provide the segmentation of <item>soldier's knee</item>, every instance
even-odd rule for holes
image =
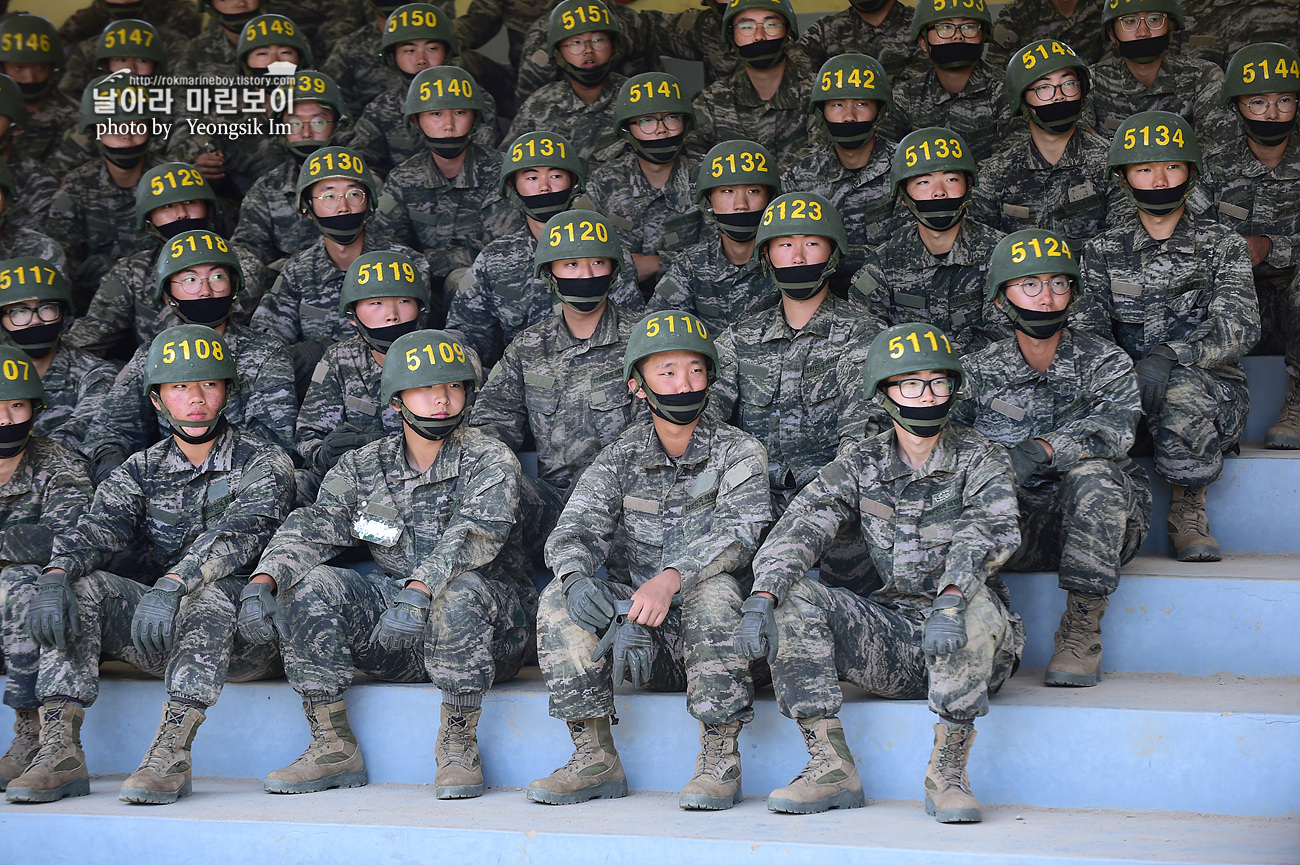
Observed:
[[[546,587],[540,596],[537,617],[538,627],[553,626],[568,619],[568,614],[565,594],[560,579],[554,579]]]
[[[791,585],[781,602],[774,610],[778,621],[791,618],[804,619],[816,618],[822,615],[828,601],[828,594],[826,589],[820,582],[805,577]]]
[[[1067,503],[1075,500],[1084,495],[1117,495],[1122,493],[1126,487],[1125,475],[1117,463],[1109,459],[1084,459],[1063,475],[1061,483],[1061,496]]]

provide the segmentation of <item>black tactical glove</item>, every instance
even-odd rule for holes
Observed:
[[[1149,354],[1135,364],[1134,369],[1137,376],[1143,412],[1151,415],[1163,400],[1171,372],[1178,363],[1177,354],[1166,345],[1160,344],[1153,348]]]
[[[423,638],[427,622],[431,599],[430,595],[416,588],[406,587],[399,593],[392,607],[385,611],[371,633],[370,640],[386,650],[393,651],[405,650],[413,647]]]
[[[37,580],[36,593],[29,606],[27,628],[32,639],[44,648],[64,649],[70,637],[74,640],[81,635],[78,608],[68,575],[59,572],[42,574]]]
[[[127,456],[120,448],[113,447],[98,449],[93,457],[92,472],[92,479],[95,486],[99,486],[114,470],[125,462]]]
[[[585,629],[592,633],[597,633],[609,626],[616,612],[616,599],[612,591],[606,586],[604,581],[591,577],[583,577],[570,581],[565,587],[566,607],[571,619]]]
[[[777,650],[777,635],[774,616],[775,600],[759,595],[751,595],[741,606],[742,617],[733,635],[733,643],[736,654],[743,659],[753,661],[766,656],[770,665],[775,662]]]
[[[317,365],[332,342],[325,340],[306,340],[288,346],[288,351],[294,372],[296,390],[300,396],[306,393]]]
[[[611,624],[591,656],[591,661],[595,662],[613,646],[613,679],[616,686],[622,684],[625,672],[634,687],[641,688],[649,681],[652,667],[652,639],[648,629],[629,620],[628,616],[633,602],[621,600],[617,602],[617,611]]]
[[[181,581],[171,578],[163,578],[141,598],[135,611],[131,627],[131,638],[135,648],[145,654],[165,655],[171,652],[174,641],[174,622],[185,588]]]
[[[946,655],[965,647],[967,640],[964,613],[967,605],[963,597],[953,594],[941,594],[932,602],[931,611],[923,626],[922,645],[923,652],[930,657]]]
[[[260,582],[250,582],[243,589],[239,598],[240,603],[237,615],[237,630],[242,639],[252,645],[260,645],[269,643],[278,636],[283,642],[288,640],[288,627],[268,583]]]
[[[1033,475],[1041,467],[1048,465],[1052,461],[1042,444],[1034,438],[1028,438],[1010,448],[1008,453],[1017,485],[1021,485]]]
[[[344,454],[377,440],[382,434],[370,432],[361,432],[353,424],[346,423],[327,434],[316,454],[316,460],[320,469],[325,472],[332,468]]]

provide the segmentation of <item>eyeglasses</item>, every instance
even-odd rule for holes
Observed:
[[[601,36],[594,36],[589,38],[575,38],[561,42],[559,47],[564,53],[575,54],[584,53],[588,50],[597,51],[612,44],[609,38]]]
[[[1166,24],[1169,17],[1167,13],[1153,12],[1136,15],[1120,16],[1117,20],[1121,28],[1127,32],[1133,32],[1137,30],[1140,24],[1144,21],[1149,29],[1153,31],[1162,29]]]
[[[333,206],[337,204],[341,201],[351,204],[365,202],[367,195],[366,189],[349,189],[346,193],[326,192],[318,196],[312,196],[312,199],[324,202],[326,206]]]
[[[943,39],[952,39],[959,30],[964,38],[973,39],[982,32],[983,26],[980,22],[966,22],[959,25],[949,22],[943,22],[931,25],[927,28]]]
[[[773,37],[779,36],[786,32],[788,25],[784,20],[768,20],[761,23],[750,21],[742,21],[734,24],[734,32],[749,37],[755,36],[760,27],[766,36]]]
[[[1044,83],[1030,86],[1028,90],[1032,91],[1040,101],[1046,102],[1054,98],[1058,92],[1068,99],[1073,99],[1081,93],[1082,85],[1079,80],[1069,80],[1056,84]]]
[[[332,119],[319,117],[306,121],[296,118],[290,118],[286,122],[291,133],[300,133],[305,126],[309,126],[312,131],[317,133],[326,131],[336,122]]]
[[[1266,114],[1270,107],[1275,107],[1280,115],[1289,115],[1295,113],[1297,109],[1297,99],[1293,96],[1282,96],[1274,100],[1269,100],[1263,97],[1255,96],[1246,101],[1238,100],[1238,105],[1254,116],[1262,116]]]
[[[684,115],[679,113],[671,113],[660,116],[643,116],[632,121],[642,133],[651,133],[656,131],[661,122],[668,132],[679,132],[684,126]]]
[[[942,377],[933,379],[904,379],[899,381],[887,383],[886,388],[897,387],[904,398],[913,399],[921,397],[928,388],[936,398],[945,399],[953,394],[955,387],[955,379],[951,377]]]
[[[1035,277],[1028,277],[1017,283],[1007,283],[1006,287],[1018,287],[1027,297],[1036,297],[1041,294],[1045,284],[1043,280]],[[1046,281],[1053,295],[1062,296],[1069,294],[1073,290],[1074,280],[1066,276],[1055,276]]]
[[[231,291],[232,281],[229,275],[219,272],[206,277],[201,277],[190,275],[176,279],[170,281],[172,285],[180,288],[183,293],[190,296],[197,296],[201,290],[201,286],[206,283],[214,295],[223,295]]]
[[[34,314],[41,322],[50,323],[60,320],[64,310],[60,304],[52,302],[40,303],[37,307],[16,306],[3,312],[14,326],[22,327],[31,323]]]

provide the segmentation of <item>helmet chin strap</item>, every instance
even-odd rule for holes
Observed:
[[[224,415],[229,399],[229,394],[224,398],[215,418],[205,421],[183,420],[172,415],[163,402],[156,388],[150,396],[155,408],[172,429],[175,435],[190,444],[205,444],[214,440],[229,425]],[[205,431],[197,436],[185,432],[187,428],[201,428]]]

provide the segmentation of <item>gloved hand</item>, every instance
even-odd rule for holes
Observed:
[[[1034,438],[1028,438],[1009,449],[1009,457],[1017,485],[1022,484],[1036,472],[1041,467],[1047,465],[1052,461],[1043,445]]]
[[[118,448],[105,448],[97,451],[94,455],[92,469],[92,479],[95,486],[99,486],[114,470],[125,462],[127,455]]]
[[[1149,354],[1135,364],[1134,369],[1137,376],[1143,412],[1147,414],[1153,413],[1163,399],[1171,372],[1178,363],[1177,354],[1166,345],[1160,344],[1153,348]]]
[[[743,602],[741,607],[742,617],[733,635],[733,644],[736,654],[743,659],[754,661],[766,655],[769,664],[774,664],[777,651],[777,635],[774,617],[775,600],[760,595],[752,595]]]
[[[371,633],[370,640],[386,650],[393,651],[410,649],[422,639],[426,627],[431,599],[428,594],[418,589],[408,586],[399,593],[392,607],[385,611]]]
[[[307,340],[288,346],[288,352],[293,367],[296,387],[299,394],[304,394],[309,387],[315,368],[332,342],[330,341]]]
[[[594,634],[609,626],[616,612],[614,595],[604,582],[593,577],[582,577],[568,583],[565,588],[567,610],[572,620],[586,630]]]
[[[377,433],[360,431],[353,424],[346,423],[327,434],[316,454],[316,460],[323,473],[333,467],[344,454],[377,440],[381,435]]]
[[[68,575],[61,572],[42,574],[37,580],[36,593],[29,607],[27,627],[29,635],[42,647],[64,649],[70,636],[74,640],[81,635],[78,608]]]
[[[923,652],[928,656],[946,655],[965,647],[967,638],[964,614],[967,604],[963,597],[953,594],[941,594],[932,603],[930,616],[926,620],[923,627],[922,642]]]
[[[595,662],[613,646],[613,679],[616,686],[623,683],[625,670],[634,687],[642,687],[649,681],[652,665],[652,639],[648,629],[628,619],[632,604],[631,600],[619,600],[617,604],[617,611],[612,622],[591,656],[591,661]]]
[[[178,580],[164,576],[141,599],[137,606],[131,625],[131,639],[137,650],[147,654],[169,654],[174,642],[174,620],[186,587]]]
[[[236,625],[241,638],[252,645],[260,645],[269,643],[278,636],[283,642],[288,640],[288,628],[269,585],[263,582],[249,582],[241,592]]]

